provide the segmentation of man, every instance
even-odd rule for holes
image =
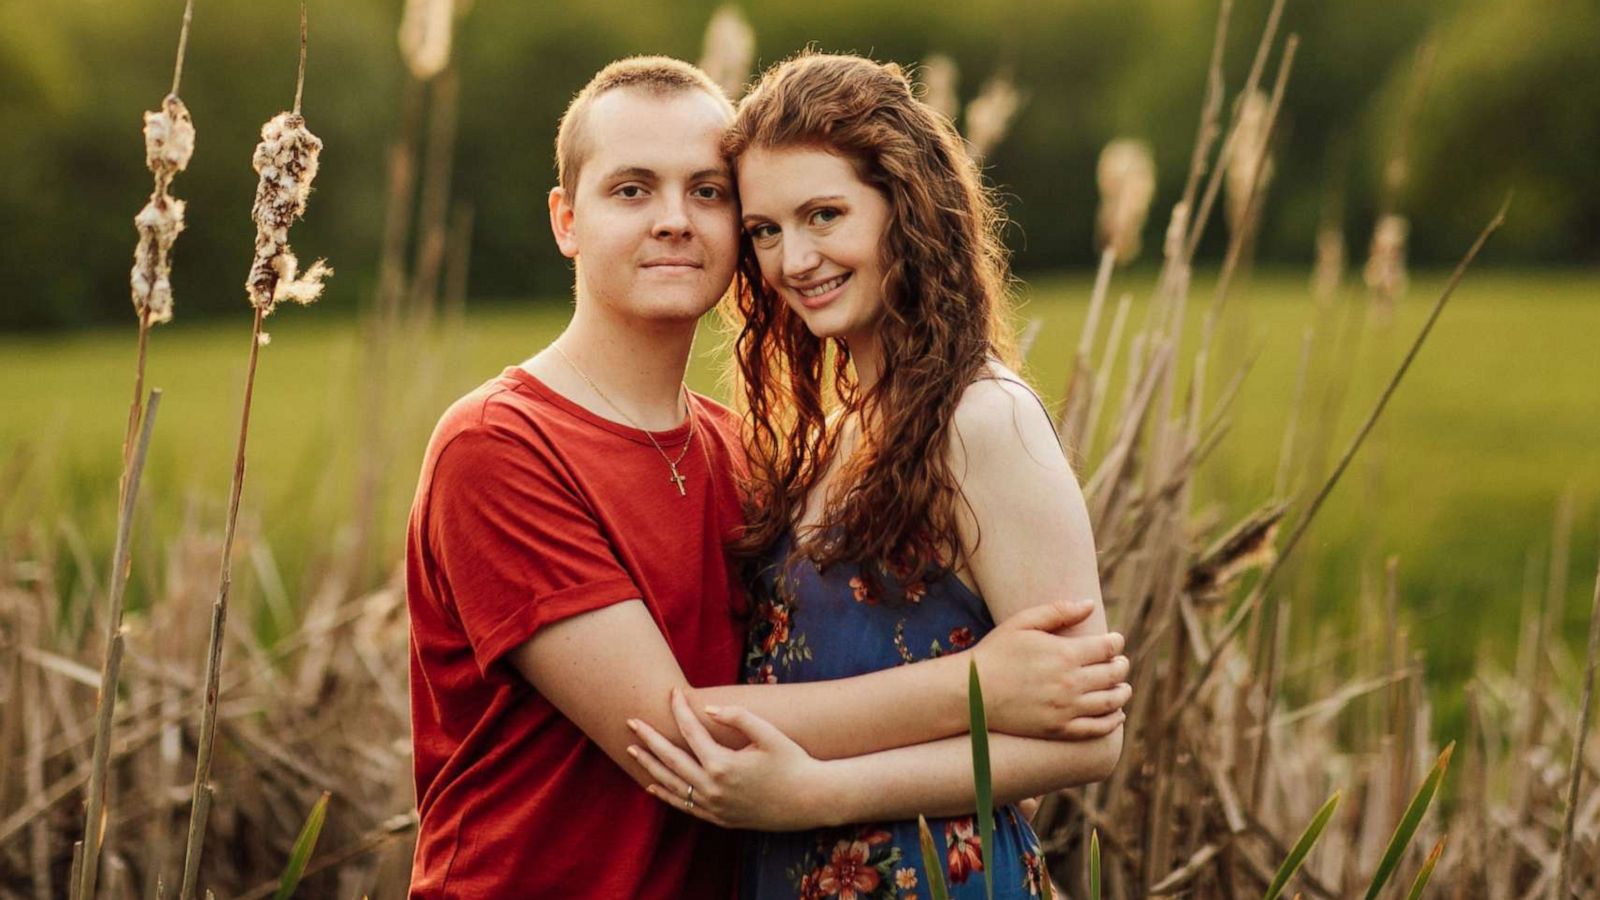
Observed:
[[[725,293],[733,275],[739,238],[732,177],[718,145],[733,110],[722,92],[692,65],[662,58],[635,58],[608,65],[578,94],[563,118],[557,140],[559,186],[549,193],[549,214],[557,245],[576,265],[574,319],[551,346],[460,399],[441,419],[428,448],[409,526],[407,565],[412,634],[412,705],[420,824],[411,897],[730,898],[736,864],[731,836],[659,803],[639,788],[651,779],[628,755],[630,716],[680,741],[668,701],[672,688],[693,689],[694,704],[735,703],[770,720],[816,757],[839,757],[885,749],[885,735],[913,744],[965,732],[966,660],[950,657],[837,683],[733,687],[742,650],[742,593],[722,549],[742,523],[735,476],[743,463],[732,413],[681,386],[697,321]],[[1088,614],[1057,605],[1007,623],[977,647],[996,730],[1059,735],[1061,723],[1047,685],[1062,666],[1056,630]],[[706,725],[731,744],[738,736],[708,720]]]

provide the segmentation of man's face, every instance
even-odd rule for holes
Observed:
[[[700,90],[684,90],[661,96],[642,89],[620,88],[597,97],[586,114],[586,154],[570,197],[559,187],[550,193],[552,227],[563,254],[578,261],[579,295],[621,319],[658,323],[693,321],[715,305],[728,288],[737,261],[738,239],[737,209],[730,172],[718,148],[728,123],[724,109]]]

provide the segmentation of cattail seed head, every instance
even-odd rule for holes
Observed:
[[[922,101],[953,122],[959,111],[958,83],[959,79],[959,70],[953,59],[943,54],[932,54],[924,61],[919,74],[923,89]]]
[[[333,273],[320,259],[303,274],[298,271],[298,262],[288,243],[288,230],[293,221],[303,215],[317,167],[322,141],[306,129],[303,115],[285,112],[266,122],[252,162],[260,177],[252,214],[257,226],[255,258],[246,285],[252,304],[268,315],[282,299],[308,305],[321,295],[323,278]]]
[[[173,299],[170,281],[170,252],[177,236],[184,228],[185,203],[170,196],[167,191],[175,175],[185,169],[194,152],[195,130],[188,109],[174,93],[163,99],[161,109],[144,113],[144,131],[147,165],[155,180],[150,199],[134,220],[138,237],[130,279],[133,304],[137,315],[153,324],[168,322],[172,317]]]
[[[737,6],[729,4],[718,8],[709,21],[704,35],[702,56],[698,65],[731,99],[738,99],[742,94],[755,59],[756,42],[753,28]]]
[[[428,81],[440,73],[447,65],[450,57],[455,3],[451,0],[407,0],[402,17],[398,37],[400,51],[413,76],[420,81]]]
[[[1225,213],[1230,230],[1236,230],[1243,225],[1254,192],[1264,192],[1272,176],[1272,165],[1265,155],[1266,144],[1269,137],[1269,122],[1270,103],[1265,94],[1258,90],[1245,95],[1241,101],[1242,106],[1236,128],[1236,135],[1224,175]],[[1257,187],[1258,168],[1260,172],[1260,183]]]
[[[1406,245],[1409,232],[1409,222],[1405,217],[1395,214],[1386,214],[1380,218],[1374,229],[1368,260],[1363,272],[1364,281],[1380,300],[1387,302],[1396,301],[1404,295],[1408,284],[1406,265]]]
[[[1003,74],[998,74],[985,83],[978,96],[969,103],[966,110],[966,134],[969,150],[974,159],[983,160],[1003,140],[1024,99],[1009,77]]]
[[[1139,254],[1141,232],[1146,222],[1155,187],[1155,168],[1150,149],[1146,143],[1131,139],[1118,139],[1107,144],[1100,155],[1097,167],[1097,179],[1100,196],[1100,205],[1097,220],[1097,244],[1101,251],[1112,250],[1118,264],[1128,264]]]
[[[1325,223],[1318,229],[1315,245],[1315,261],[1311,283],[1313,296],[1320,300],[1331,298],[1338,288],[1346,262],[1346,249],[1342,229],[1332,223]]]
[[[144,130],[147,166],[158,180],[158,189],[164,189],[174,176],[185,169],[193,154],[195,141],[195,130],[188,110],[179,97],[170,93],[163,101],[161,110],[144,113]]]

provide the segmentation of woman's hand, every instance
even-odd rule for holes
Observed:
[[[1053,634],[1087,617],[1094,608],[1093,600],[1039,604],[1006,619],[972,649],[982,681],[988,721],[992,730],[1017,736],[1061,740],[1084,740],[1107,736],[1126,719],[1122,707],[1132,698],[1132,687],[1127,681],[1130,661],[1122,654],[1124,639],[1120,633],[1064,636]]]
[[[743,749],[733,750],[715,741],[690,709],[681,689],[672,689],[671,706],[677,724],[691,751],[684,751],[640,719],[627,722],[641,742],[626,749],[656,782],[646,790],[660,801],[721,827],[776,831],[798,830],[824,824],[824,817],[817,811],[821,793],[826,786],[826,763],[817,760],[767,721],[742,708],[706,706],[705,713],[718,723],[742,733],[750,741]]]

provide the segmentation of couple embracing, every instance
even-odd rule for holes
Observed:
[[[1007,270],[996,208],[951,122],[918,100],[901,69],[857,57],[806,53],[772,67],[736,108],[698,68],[662,57],[632,58],[607,66],[574,98],[559,126],[549,217],[558,249],[575,262],[575,314],[556,341],[454,403],[431,437],[409,524],[407,562],[415,771],[420,818],[412,898],[862,898],[928,896],[915,818],[923,813],[947,847],[945,876],[954,895],[1037,896],[1044,873],[1039,844],[1018,804],[1041,794],[1106,778],[1120,758],[1128,669],[1120,635],[1107,632],[1085,504],[1044,408],[1008,365]],[[722,300],[738,324],[732,359],[739,415],[683,386],[697,321]],[[990,725],[996,833],[992,871],[981,872],[966,711],[968,660],[982,675]]]

